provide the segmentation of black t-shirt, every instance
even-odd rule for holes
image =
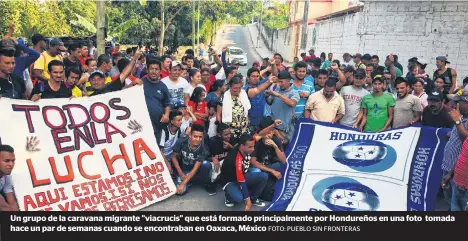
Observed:
[[[12,74],[11,73],[10,78],[4,79],[5,78],[0,78],[0,96],[2,97],[14,99],[23,99],[25,90],[25,85],[23,80],[17,76]]]
[[[279,161],[275,151],[275,148],[264,144],[263,138],[262,140],[258,141],[255,146],[255,150],[252,154],[252,157],[256,157],[257,161],[265,165],[269,165],[275,163]],[[283,151],[283,146],[281,142],[278,138],[274,137],[273,136],[273,141],[274,141],[281,151]]]
[[[177,141],[173,148],[174,153],[176,153],[179,164],[182,171],[188,171],[192,170],[196,162],[202,162],[208,159],[209,155],[208,149],[203,142],[195,150],[191,150],[189,146],[189,137],[185,137],[177,140]]]
[[[89,96],[93,96],[106,93],[122,90],[123,86],[123,85],[120,79],[120,76],[118,76],[117,79],[116,79],[109,83],[105,85],[105,88],[101,90],[94,90],[94,92]]]
[[[52,90],[48,82],[44,82],[43,81],[36,83],[36,84],[33,89],[31,95],[31,97],[36,94],[42,93],[41,98],[42,99],[64,98],[68,98],[72,96],[72,94],[71,89],[66,86],[64,82],[61,82],[59,90],[57,91]]]
[[[226,157],[228,153],[231,149],[225,149],[224,147],[223,138],[219,136],[213,136],[209,141],[209,147],[211,156],[216,156],[218,159],[218,161],[223,161]],[[234,138],[232,136],[229,142],[229,143],[234,146],[236,142]]]
[[[455,124],[448,113],[452,110],[447,105],[443,105],[442,110],[436,115],[433,114],[429,106],[425,107],[423,111],[422,118],[422,124],[426,126],[430,126],[438,128],[452,128]]]
[[[79,60],[75,61],[77,62],[72,62],[72,61],[68,59],[70,58],[65,58],[64,57],[63,62],[66,68],[72,67],[76,67],[77,68],[82,72],[83,72],[81,64]]]
[[[250,166],[250,162],[251,156],[244,156],[240,153],[238,148],[235,148],[229,152],[221,168],[220,182],[222,186],[230,182],[245,182],[244,174],[248,172]]]

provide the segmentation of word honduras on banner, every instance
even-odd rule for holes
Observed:
[[[284,178],[277,182],[273,202],[264,209],[268,211],[316,211],[320,210],[343,211],[406,211],[433,210],[441,178],[441,162],[445,145],[447,141],[447,129],[438,129],[430,127],[414,126],[386,131],[381,133],[363,133],[344,126],[302,119],[297,122],[295,135],[287,151],[287,163],[282,173]]]
[[[126,210],[137,210],[167,198],[174,194],[176,189],[156,142],[152,125],[147,109],[142,86],[138,86],[121,91],[88,98],[41,100],[36,102],[12,100],[4,98],[0,99],[0,126],[7,127],[0,130],[0,136],[4,144],[12,145],[15,150],[16,160],[12,175],[13,183],[20,208],[27,211],[40,210],[74,211],[85,210],[117,211]]]

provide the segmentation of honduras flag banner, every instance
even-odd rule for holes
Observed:
[[[307,119],[300,119],[296,124],[295,133],[286,151],[287,162],[282,168],[283,179],[277,180],[273,202],[263,210],[270,211],[427,211],[434,210],[437,193],[441,182],[441,161],[450,130],[416,125],[403,128],[393,129],[379,133],[360,132],[354,129],[337,124],[318,122]]]

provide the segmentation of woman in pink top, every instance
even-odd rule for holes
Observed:
[[[413,88],[412,94],[420,98],[421,100],[422,107],[423,109],[428,105],[428,101],[427,100],[428,96],[424,91],[424,84],[423,80],[419,79],[417,79],[412,88]]]

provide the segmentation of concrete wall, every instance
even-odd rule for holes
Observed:
[[[317,36],[316,53],[325,52],[332,52],[340,61],[343,53],[348,52],[352,54],[357,52],[362,53],[377,54],[382,60],[390,52],[399,55],[399,62],[405,67],[404,71],[406,75],[407,60],[412,57],[425,58],[429,63],[426,72],[433,73],[435,69],[435,57],[441,55],[447,55],[452,67],[458,71],[458,82],[460,83],[464,77],[468,76],[468,1],[393,1],[367,0],[362,11],[358,13],[337,17],[316,23]]]
[[[280,53],[286,61],[292,62],[294,55],[290,50],[292,45],[294,45],[292,31],[292,27],[281,29],[276,31],[270,30],[268,32],[266,28],[262,28],[262,40],[271,52],[276,53]]]

